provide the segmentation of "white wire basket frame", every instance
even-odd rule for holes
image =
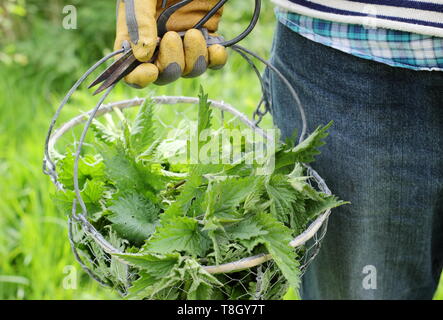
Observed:
[[[315,244],[307,250],[315,250],[310,256],[304,256],[304,260],[302,264],[302,272],[307,268],[318,252],[322,240],[326,232],[328,219],[332,210],[327,210],[319,216],[307,227],[305,231],[293,239],[289,244],[291,247],[296,248],[306,245],[309,240],[313,239]],[[271,254],[261,254],[235,261],[219,265],[207,266],[202,267],[209,273],[215,274],[236,272],[254,267],[272,259]],[[112,256],[116,257],[119,261],[124,262],[115,255],[124,253],[109,243],[93,225],[89,222],[84,214],[77,214],[77,201],[73,202],[72,219],[80,223],[85,233],[95,241],[100,246],[103,251]],[[55,153],[55,146],[58,140],[68,132],[77,126],[86,122],[93,112],[92,110],[78,116],[63,124],[54,133],[49,140],[49,147],[50,153]],[[122,110],[140,106],[145,102],[145,98],[135,98],[133,99],[116,102],[101,106],[97,111],[93,117],[96,118],[112,112],[116,109]],[[222,101],[209,100],[211,103],[211,107],[231,114],[252,129],[264,134],[262,130],[256,126],[246,115],[242,113],[232,106]],[[199,99],[194,97],[176,96],[158,96],[150,98],[155,105],[193,104],[199,104]],[[326,194],[331,195],[331,192],[322,178],[309,166],[305,165],[308,173],[313,183],[317,185],[318,189]],[[56,184],[59,189],[63,190],[63,186],[57,180]],[[70,242],[74,249],[75,243]],[[136,256],[140,254],[130,254]]]
[[[93,109],[78,116],[61,125],[57,130],[53,131],[58,117],[69,99],[88,76],[107,61],[124,50],[119,50],[109,54],[97,62],[77,81],[61,102],[51,122],[45,142],[45,154],[43,162],[43,172],[49,176],[59,191],[63,191],[64,187],[58,180],[55,164],[52,160],[51,155],[57,154],[55,148],[57,141],[68,132],[79,125],[85,123],[84,129],[77,145],[74,164],[74,190],[77,198],[73,201],[71,216],[69,218],[69,239],[75,258],[88,275],[105,286],[110,286],[97,277],[94,272],[83,261],[78,252],[73,235],[73,223],[79,224],[86,235],[90,237],[104,252],[123,263],[128,264],[116,255],[124,253],[110,244],[104,237],[87,219],[87,209],[80,193],[78,177],[78,164],[85,139],[91,124],[94,119],[117,110],[121,110],[141,106],[146,100],[142,98],[136,98],[107,104],[103,104],[115,85],[107,89]],[[326,234],[328,222],[331,210],[327,210],[310,223],[306,230],[292,240],[289,245],[302,254],[301,258],[300,269],[302,276],[319,251],[322,241]],[[265,113],[258,112],[264,100],[266,106],[267,87],[260,73],[250,57],[254,57],[267,66],[267,70],[276,74],[287,88],[298,108],[302,125],[299,142],[303,141],[307,133],[307,123],[304,109],[297,94],[289,82],[280,71],[269,62],[245,48],[235,44],[231,49],[241,55],[254,70],[260,82],[264,96],[257,109],[256,113],[262,118]],[[202,267],[210,274],[224,274],[236,272],[259,266],[272,259],[271,254],[261,254],[223,264]],[[253,121],[228,103],[222,101],[210,100],[211,107],[231,114],[252,129],[266,137],[264,131],[258,127],[258,121]],[[194,97],[172,96],[159,96],[150,98],[154,104],[161,105],[190,104],[199,104],[199,99]],[[328,195],[332,194],[325,182],[316,171],[312,169],[309,165],[305,165],[311,185]],[[77,214],[79,206],[82,212]],[[131,254],[135,256],[140,254]]]

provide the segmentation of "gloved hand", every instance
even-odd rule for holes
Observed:
[[[227,63],[227,49],[217,43],[208,47],[203,32],[196,29],[190,29],[211,9],[217,4],[218,0],[195,0],[178,10],[172,15],[167,24],[168,32],[159,40],[157,33],[157,17],[163,12],[162,5],[162,0],[120,0],[118,4],[117,21],[117,30],[115,44],[115,50],[121,49],[124,41],[128,41],[133,49],[133,53],[138,60],[145,63],[140,65],[124,79],[129,84],[140,89],[154,82],[160,85],[170,83],[181,77],[196,77],[204,73],[208,67],[212,69],[220,69]],[[222,11],[222,9],[203,25],[211,34],[217,30]],[[180,2],[180,0],[168,0],[167,7]],[[154,57],[155,50],[160,40],[158,54]],[[183,40],[178,32],[185,32]]]

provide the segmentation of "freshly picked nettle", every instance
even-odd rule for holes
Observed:
[[[141,106],[134,120],[120,113],[120,123],[111,125],[94,120],[91,127],[96,136],[84,151],[79,161],[78,174],[80,193],[87,210],[87,220],[109,244],[120,250],[116,253],[107,252],[88,236],[88,231],[74,223],[71,229],[76,254],[97,280],[116,289],[129,299],[281,299],[290,287],[297,290],[300,282],[300,261],[305,249],[291,247],[291,241],[305,230],[310,222],[326,211],[345,203],[334,196],[315,190],[307,174],[306,165],[314,160],[330,126],[320,127],[301,143],[297,145],[289,141],[283,144],[273,130],[257,130],[241,128],[227,121],[216,128],[213,124],[212,110],[206,95],[201,92],[197,121],[182,120],[178,128],[167,130],[154,117],[154,105],[148,101]],[[57,192],[55,199],[62,209],[70,213],[76,197],[73,181],[74,154],[69,149],[56,163],[63,191]]]

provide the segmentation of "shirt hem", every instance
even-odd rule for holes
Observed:
[[[292,12],[311,17],[321,19],[343,23],[365,25],[373,27],[397,30],[426,35],[439,37],[443,37],[443,29],[435,27],[390,20],[377,18],[376,16],[361,16],[343,15],[331,13],[328,13],[305,7],[285,0],[270,0],[279,7]]]
[[[416,71],[440,72],[443,71],[443,68],[435,67],[420,67],[398,62],[392,60],[374,56],[371,56],[365,53],[363,53],[357,50],[346,50],[342,47],[336,45],[328,39],[324,38],[320,35],[314,34],[308,30],[298,25],[296,25],[299,30],[294,30],[292,24],[294,25],[294,23],[284,17],[280,13],[277,16],[280,23],[281,23],[293,31],[306,38],[310,40],[335,49],[345,53],[365,59],[381,63],[388,65],[392,67],[404,68]]]

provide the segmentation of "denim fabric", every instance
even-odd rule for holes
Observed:
[[[384,64],[356,57],[306,39],[279,23],[274,41],[272,62],[289,80],[297,91],[306,110],[310,132],[331,120],[335,122],[321,154],[313,165],[336,195],[353,203],[333,210],[328,231],[319,254],[309,268],[303,279],[302,298],[307,299],[431,299],[437,286],[443,263],[443,73],[418,71],[390,67]],[[277,77],[270,75],[268,79],[274,106],[272,111],[275,123],[282,131],[283,136],[289,136],[301,126],[299,114],[285,87]],[[373,266],[376,271],[376,289],[364,285],[368,275],[375,276]],[[370,273],[363,273],[367,265]]]

